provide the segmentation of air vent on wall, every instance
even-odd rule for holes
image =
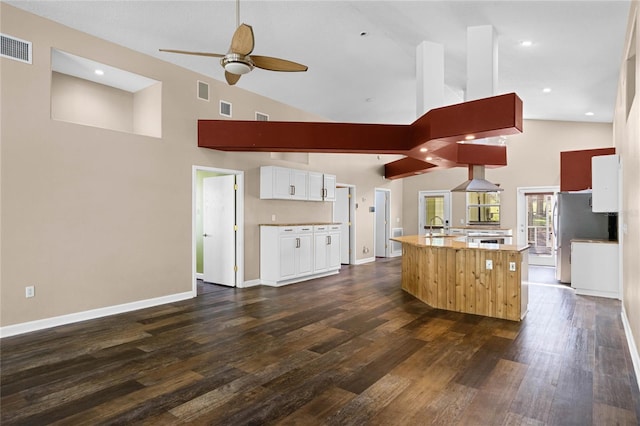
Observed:
[[[256,121],[269,121],[269,115],[263,113],[257,112],[256,113]]]
[[[206,101],[209,101],[209,84],[205,82],[199,81],[197,81],[197,95],[198,99]]]
[[[0,34],[1,42],[0,40],[1,46],[0,56],[26,63],[31,64],[32,62],[32,43],[15,37],[3,34]]]
[[[220,100],[220,115],[228,117],[232,117],[232,104],[228,102]]]

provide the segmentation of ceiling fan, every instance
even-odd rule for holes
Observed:
[[[308,67],[298,63],[274,57],[253,55],[249,56],[252,52],[254,47],[254,37],[252,27],[244,23],[239,26],[239,0],[236,0],[236,30],[233,35],[228,53],[222,54],[203,52],[198,52],[167,49],[159,49],[160,51],[165,52],[222,58],[220,62],[225,71],[225,79],[229,85],[235,85],[243,74],[248,73],[255,67],[271,71],[290,72],[302,72],[307,71]]]

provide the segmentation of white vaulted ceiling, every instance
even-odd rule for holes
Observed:
[[[416,85],[415,66],[416,46],[424,40],[443,44],[445,52],[445,84],[456,92],[464,92],[466,81],[466,27],[478,25],[494,25],[499,40],[498,93],[516,92],[524,102],[524,118],[579,121],[611,122],[629,9],[629,1],[260,1],[240,1],[240,20],[253,26],[255,37],[255,54],[280,57],[308,65],[307,73],[278,73],[257,69],[242,77],[237,86],[336,121],[375,123],[411,123],[416,117]],[[5,1],[10,4],[85,32],[223,81],[223,70],[215,58],[185,56],[160,52],[159,48],[226,53],[235,27],[235,1],[30,1]],[[519,44],[530,39],[534,45],[525,48]],[[542,93],[547,86],[552,92]]]

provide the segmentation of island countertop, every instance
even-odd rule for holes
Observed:
[[[281,227],[302,226],[324,226],[339,225],[342,223],[338,222],[314,222],[292,223],[278,223],[272,222],[274,223],[262,223],[257,225],[260,226],[274,226]]]
[[[485,243],[480,243],[468,242],[464,236],[448,235],[436,235],[432,236],[426,235],[411,235],[391,238],[391,240],[405,244],[409,244],[417,246],[436,247],[441,247],[457,249],[471,249],[507,251],[523,251],[528,249],[530,245],[515,245],[507,244]]]

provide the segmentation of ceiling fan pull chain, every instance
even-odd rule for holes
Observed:
[[[236,0],[236,27],[237,29],[240,25],[240,22],[239,3],[240,5],[239,0]]]

